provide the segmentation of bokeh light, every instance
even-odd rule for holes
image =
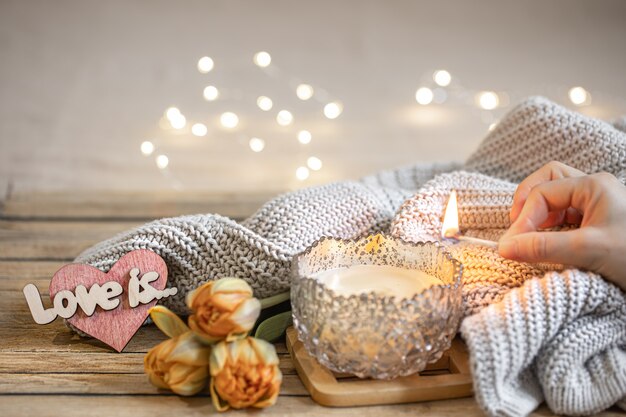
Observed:
[[[308,168],[303,166],[297,168],[295,175],[298,180],[303,181],[307,179],[309,177],[310,173]]]
[[[433,92],[430,88],[426,87],[421,87],[416,91],[415,98],[418,103],[422,105],[426,105],[430,104],[433,100],[434,96]]]
[[[194,123],[196,124],[192,125],[191,131],[193,135],[200,137],[202,137],[206,136],[208,131],[207,126],[201,123]]]
[[[297,86],[296,90],[296,94],[299,99],[304,101],[308,100],[313,96],[314,92],[313,87],[307,84],[301,84]]]
[[[205,56],[201,58],[200,58],[197,64],[197,67],[199,72],[204,74],[210,72],[214,67],[214,62],[210,57],[206,56]]]
[[[255,152],[261,152],[265,147],[265,141],[259,138],[254,137],[250,139],[249,144],[250,149]]]
[[[329,119],[335,119],[340,116],[343,110],[343,105],[339,102],[333,102],[326,104],[323,111],[325,116]]]
[[[293,123],[293,117],[292,113],[287,110],[282,110],[277,113],[276,119],[277,123],[282,126],[287,126]]]
[[[148,156],[152,154],[154,152],[155,148],[154,144],[150,141],[144,141],[143,143],[142,141],[140,148],[143,155]]]
[[[444,70],[437,70],[433,75],[433,79],[438,86],[444,87],[448,86],[451,82],[452,78],[450,73],[448,71]]]
[[[297,136],[298,140],[301,144],[305,145],[310,143],[312,139],[312,135],[309,131],[305,130],[300,130],[302,131],[299,131]]]
[[[253,60],[256,65],[263,68],[269,66],[271,63],[271,56],[268,52],[262,51],[255,54]]]
[[[307,164],[310,169],[315,171],[319,171],[322,167],[322,162],[319,158],[312,156],[307,159]]]
[[[273,101],[268,97],[264,96],[259,96],[257,99],[257,105],[260,109],[264,111],[268,111],[272,109],[273,105]]]
[[[491,91],[483,91],[477,95],[476,101],[479,106],[480,107],[486,110],[492,110],[498,107],[499,103],[499,96],[495,92]]]
[[[221,114],[220,119],[220,123],[223,127],[228,129],[232,129],[238,126],[239,122],[239,118],[235,113],[231,112],[225,112]]]
[[[203,95],[206,101],[213,101],[217,99],[219,96],[219,90],[214,86],[210,85],[206,87],[205,87],[203,91]]]

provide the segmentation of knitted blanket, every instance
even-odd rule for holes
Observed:
[[[588,173],[609,171],[626,183],[626,136],[623,122],[612,125],[573,113],[543,98],[531,98],[513,109],[495,128],[465,164],[416,165],[382,172],[365,178],[304,189],[277,197],[240,224],[214,213],[158,220],[121,234],[84,251],[76,260],[106,271],[126,252],[141,248],[153,250],[165,259],[169,272],[169,285],[179,287],[178,295],[164,300],[164,304],[178,313],[186,313],[185,294],[204,282],[224,276],[238,276],[249,282],[258,298],[267,297],[289,289],[290,259],[322,236],[349,238],[379,231],[389,231],[408,240],[437,238],[444,204],[452,188],[458,190],[461,228],[465,233],[496,239],[508,226],[508,211],[516,182],[551,160],[558,160]],[[470,349],[477,401],[489,415],[526,415],[545,397],[553,411],[577,414],[594,412],[608,407],[626,395],[626,301],[623,293],[594,274],[572,271],[545,273],[563,268],[555,265],[530,265],[505,260],[489,249],[457,244],[449,247],[465,266],[464,299],[466,314],[476,314],[465,319],[461,329]],[[586,335],[576,343],[570,343],[580,334]],[[584,393],[586,400],[576,400]]]

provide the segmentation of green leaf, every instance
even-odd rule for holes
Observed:
[[[257,328],[255,333],[255,337],[261,339],[271,342],[281,337],[285,332],[288,327],[292,325],[292,314],[290,310],[271,317],[262,322]]]
[[[289,300],[290,296],[290,292],[288,290],[287,292],[281,293],[268,298],[262,299],[260,300],[261,304],[261,309],[265,309],[281,303],[287,300]]]

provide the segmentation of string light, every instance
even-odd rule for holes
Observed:
[[[582,105],[586,104],[590,101],[590,97],[587,91],[583,87],[577,86],[579,87],[574,87],[569,90],[568,95],[571,102],[576,105]]]
[[[296,178],[301,181],[302,181],[306,180],[309,176],[310,174],[309,169],[306,167],[302,166],[296,169]]]
[[[322,167],[322,162],[319,158],[312,156],[307,159],[307,164],[310,169],[315,171],[319,171]]]
[[[210,57],[206,56],[205,56],[201,58],[200,58],[197,64],[197,67],[199,72],[205,74],[211,71],[214,67],[214,62]]]
[[[326,104],[323,111],[325,116],[329,119],[335,119],[340,116],[343,110],[343,105],[339,102],[333,102]]]
[[[418,103],[422,105],[426,105],[430,104],[433,100],[434,96],[433,92],[430,88],[426,87],[422,87],[417,90],[415,94],[415,98]]]
[[[445,70],[437,70],[439,71],[435,71],[433,75],[433,79],[438,86],[444,87],[448,86],[451,82],[451,76],[449,72]]]
[[[497,122],[494,122],[490,124],[488,128],[488,131],[492,131],[496,128],[497,124]]]
[[[165,114],[167,119],[170,120],[171,120],[181,114],[180,110],[178,108],[174,107],[170,107],[166,110]]]
[[[495,92],[491,91],[483,91],[477,95],[477,102],[480,107],[486,110],[492,110],[499,106],[499,97]]]
[[[259,138],[254,137],[250,139],[249,144],[250,149],[255,152],[260,152],[264,149],[265,145],[265,141]]]
[[[169,158],[165,155],[158,155],[156,158],[156,164],[159,169],[166,169],[169,164]]]
[[[256,65],[262,68],[264,68],[270,65],[271,61],[271,56],[268,52],[262,51],[255,54],[253,60]]]
[[[268,97],[264,96],[259,96],[257,99],[257,105],[260,109],[264,111],[268,111],[272,109],[273,105],[273,104],[272,100]]]
[[[175,129],[183,129],[186,125],[186,120],[185,116],[181,113],[179,109],[175,107],[170,107],[166,110],[165,115],[169,122],[171,126]]]
[[[183,129],[186,125],[186,118],[183,114],[179,114],[169,119],[171,126],[175,129]]]
[[[301,84],[297,86],[296,90],[296,94],[299,99],[304,101],[308,100],[313,96],[314,92],[313,87],[307,84]]]
[[[219,90],[214,86],[210,85],[206,87],[205,87],[203,91],[203,95],[206,101],[213,101],[217,99],[219,96]]]
[[[225,112],[221,114],[220,118],[220,122],[223,127],[228,129],[232,129],[236,127],[239,123],[239,119],[237,115],[235,113],[231,112]]]
[[[293,123],[293,117],[292,113],[286,110],[282,110],[278,112],[276,119],[277,123],[282,126],[287,126]]]
[[[311,142],[312,136],[310,132],[306,130],[303,130],[299,131],[297,136],[298,140],[301,144],[305,145]]]
[[[207,126],[201,123],[197,123],[192,126],[191,131],[193,135],[200,137],[202,137],[206,136],[208,131]]]
[[[144,141],[143,143],[142,141],[140,148],[143,155],[147,156],[151,155],[154,151],[155,147],[153,143],[149,141]]]

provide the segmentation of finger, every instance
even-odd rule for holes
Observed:
[[[549,212],[547,219],[538,227],[541,229],[547,229],[562,225],[565,221],[566,213],[565,209],[560,211],[555,211]]]
[[[546,182],[563,178],[584,176],[585,173],[577,169],[571,167],[559,162],[554,161],[545,165],[541,168],[531,174],[519,184],[514,194],[513,203],[510,214],[511,223],[516,221],[529,194],[533,187]]]
[[[572,225],[580,225],[582,222],[582,217],[583,217],[582,213],[578,210],[574,208],[571,207],[566,210],[565,221],[565,223]]]
[[[566,210],[556,211],[551,211],[548,216],[547,220],[538,227],[541,229],[547,229],[559,226],[566,224],[573,225],[579,225],[582,220],[582,215],[579,211],[571,207]]]
[[[596,256],[593,239],[589,238],[589,234],[579,229],[574,231],[556,232],[532,232],[501,239],[498,246],[499,254],[504,257],[509,259],[526,262],[550,262],[586,268],[594,264]]]
[[[586,176],[584,177],[566,178],[552,181],[537,185],[531,190],[517,219],[505,234],[505,236],[512,236],[517,234],[530,232],[538,230],[542,224],[548,220],[551,211],[564,211],[570,208],[574,208],[584,215],[585,208],[590,197],[590,177]]]

